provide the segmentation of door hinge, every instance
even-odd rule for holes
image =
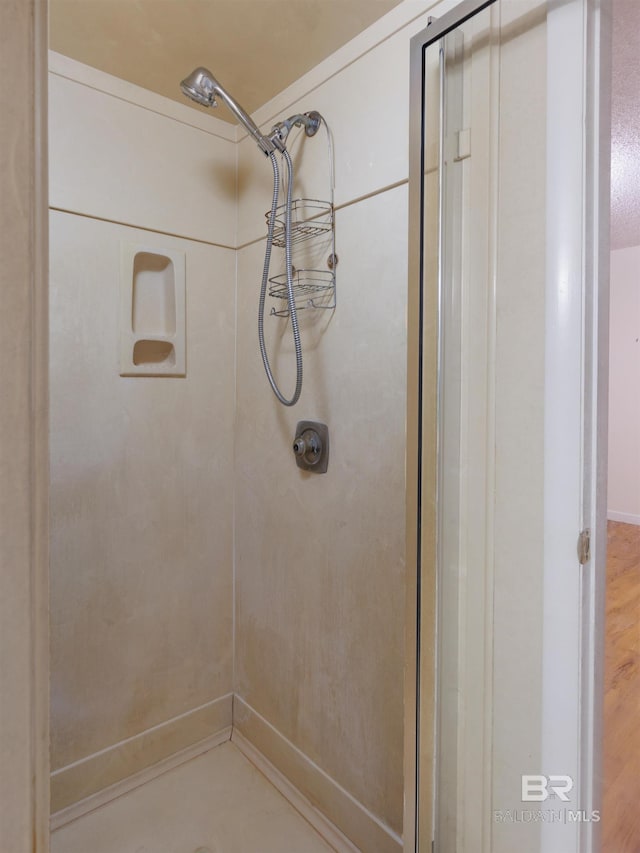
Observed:
[[[581,565],[585,565],[590,560],[590,529],[586,528],[580,532],[578,539],[578,546],[577,548],[579,561]]]

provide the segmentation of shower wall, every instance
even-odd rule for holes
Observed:
[[[257,113],[261,127],[299,110],[319,109],[331,124],[336,149],[337,311],[301,313],[305,353],[305,383],[300,403],[291,411],[275,402],[259,360],[256,314],[264,245],[264,213],[271,201],[270,171],[253,143],[237,139],[235,127],[55,56],[51,80],[52,240],[52,642],[54,811],[230,725],[233,693],[233,725],[240,744],[261,753],[362,850],[400,851],[402,834],[405,613],[405,411],[409,40],[426,25],[425,3],[404,4],[302,78]],[[121,241],[186,252],[187,378],[120,378],[118,361],[119,251]],[[324,420],[330,428],[331,454],[327,475],[304,474],[296,467],[291,448],[296,422],[304,417]],[[314,138],[291,142],[298,178],[295,195],[330,198],[326,139],[323,130]],[[285,322],[267,317],[268,347],[285,393],[293,386],[292,349]],[[330,249],[326,244],[312,262],[324,266]]]
[[[363,850],[400,850],[403,811],[403,713],[405,525],[404,503],[408,126],[409,39],[427,23],[423,16],[374,46],[365,39],[355,40],[256,113],[261,126],[268,128],[276,117],[315,108],[327,117],[334,135],[336,155],[337,311],[300,312],[305,350],[305,379],[301,400],[292,411],[276,404],[262,370],[256,342],[256,307],[264,242],[264,212],[270,205],[269,174],[250,139],[239,143],[238,378],[237,454],[235,730],[248,738]],[[325,199],[330,195],[324,130],[291,146],[299,170],[294,195]],[[291,448],[296,422],[301,418],[325,421],[330,429],[331,455],[326,475],[305,474],[296,467]],[[285,322],[267,316],[268,343],[286,394],[294,385],[292,346]],[[313,260],[325,269],[329,246]],[[383,128],[377,104],[384,104]]]
[[[53,812],[200,741],[230,729],[232,703],[232,542],[235,283],[235,146],[232,127],[54,55],[50,77],[51,125],[51,570],[52,806]],[[137,243],[150,252],[182,251],[186,257],[186,319],[187,369],[185,378],[119,376],[120,290],[120,244]]]

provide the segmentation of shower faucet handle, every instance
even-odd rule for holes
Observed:
[[[320,473],[326,472],[328,464],[329,446],[328,426],[319,422],[309,421],[299,421],[296,430],[296,436],[293,443],[293,449],[298,467],[304,470]]]
[[[302,457],[311,465],[315,465],[318,461],[322,450],[322,443],[319,436],[315,430],[307,429],[294,440],[293,449],[297,456]]]

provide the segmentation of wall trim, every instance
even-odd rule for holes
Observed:
[[[159,114],[226,140],[235,143],[237,135],[237,126],[211,115],[203,113],[188,105],[187,101],[183,104],[147,89],[97,69],[49,49],[49,69],[51,73],[103,93]]]
[[[59,813],[96,797],[106,796],[105,802],[120,793],[106,795],[116,785],[125,789],[131,778],[161,763],[183,754],[187,750],[205,741],[227,732],[226,740],[232,724],[233,697],[230,693],[211,702],[189,711],[64,767],[57,769],[51,773],[51,810],[58,825]],[[146,781],[164,770],[159,770],[142,780]],[[83,807],[81,814],[98,806],[93,805],[89,808]],[[142,781],[137,781],[132,787],[137,787]],[[183,757],[178,763],[188,759]]]
[[[78,819],[160,776],[169,771],[207,752],[231,739],[231,727],[228,727],[195,744],[177,752],[139,772],[132,775],[53,814],[50,819],[50,831],[52,832]]]
[[[636,515],[612,510],[607,510],[607,520],[617,522],[640,526],[640,515]]]
[[[32,661],[31,670],[32,775],[33,797],[31,837],[32,850],[38,853],[49,853],[48,821],[50,812],[50,598],[49,572],[50,558],[49,503],[50,499],[49,406],[49,163],[48,134],[49,123],[47,58],[49,29],[49,9],[46,0],[33,0],[34,136],[33,164],[33,207],[32,211],[33,245],[31,250],[33,261],[31,335],[32,339],[31,392],[32,415],[31,508],[32,527],[31,612]]]
[[[238,248],[225,244],[207,240],[197,237],[189,236],[185,234],[163,230],[133,223],[97,215],[59,206],[51,205],[48,211],[94,220],[150,233],[162,235],[178,239],[201,244],[235,252]]]
[[[239,696],[234,696],[234,724],[232,740],[291,803],[339,853],[355,851],[375,851],[379,853],[401,853],[403,846],[402,839],[285,737]],[[325,836],[323,830],[337,829],[332,836]]]
[[[237,728],[233,730],[231,741],[239,750],[266,778],[279,792],[322,837],[337,853],[360,853],[359,849],[321,812],[305,797],[298,790],[256,747],[239,732]]]
[[[0,850],[15,853],[48,853],[49,706],[48,483],[48,191],[46,54],[48,9],[45,0],[24,0],[0,4],[0,107],[4,119],[0,136],[0,254],[3,260],[0,294],[0,356],[3,365],[0,394],[3,404],[0,413],[0,544],[0,749],[2,772],[0,779]]]

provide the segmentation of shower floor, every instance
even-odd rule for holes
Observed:
[[[227,742],[175,768],[86,815],[54,831],[51,837],[51,853],[297,853],[329,853],[333,850],[231,742]]]

